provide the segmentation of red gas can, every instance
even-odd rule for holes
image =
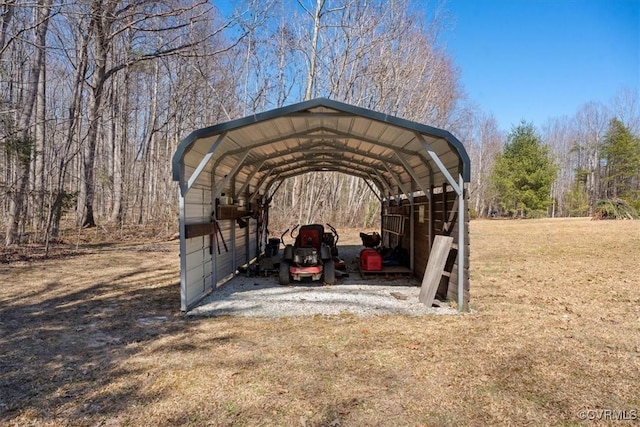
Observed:
[[[382,257],[375,249],[371,248],[366,248],[360,251],[360,264],[361,268],[365,271],[382,271]]]

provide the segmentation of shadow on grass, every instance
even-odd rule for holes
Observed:
[[[127,365],[126,360],[160,337],[171,335],[185,335],[196,322],[185,320],[177,309],[179,300],[179,282],[175,281],[178,274],[171,269],[137,268],[98,283],[89,280],[79,283],[73,279],[66,285],[56,281],[46,283],[40,294],[26,292],[22,300],[18,297],[4,298],[0,301],[0,424],[9,423],[18,416],[48,421],[64,419],[66,423],[77,423],[83,420],[113,416],[133,404],[139,405],[161,396],[147,396],[136,379],[145,374]]]

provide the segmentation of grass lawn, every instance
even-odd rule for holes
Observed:
[[[594,423],[580,418],[622,417],[640,422],[640,221],[591,221],[587,219],[545,219],[522,221],[471,221],[471,313],[451,316],[405,317],[401,316],[359,317],[350,315],[260,319],[234,317],[186,318],[179,311],[179,261],[177,243],[88,245],[55,259],[0,263],[0,425],[172,426],[177,425],[317,426],[488,425],[577,425]]]

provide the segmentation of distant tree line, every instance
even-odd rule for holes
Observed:
[[[477,139],[478,145],[472,139],[470,153],[475,174],[471,184],[472,213],[479,216],[485,216],[493,214],[522,217],[543,216],[592,216],[598,213],[598,207],[610,203],[626,205],[635,217],[640,209],[640,102],[637,92],[622,89],[613,100],[610,107],[593,103],[586,104],[573,118],[552,119],[538,131],[533,124],[524,122],[512,128],[511,132],[504,136],[497,132],[492,133],[493,140]]]
[[[177,222],[177,187],[171,180],[171,158],[180,140],[193,130],[306,99],[322,96],[450,130],[465,143],[472,160],[472,181],[469,189],[472,212],[484,216],[495,210],[527,212],[547,208],[552,215],[587,215],[601,198],[616,197],[638,203],[638,170],[628,154],[637,144],[640,118],[637,93],[622,91],[609,107],[590,103],[572,118],[555,119],[540,130],[527,127],[528,137],[547,147],[540,151],[552,160],[550,170],[556,171],[547,200],[540,206],[531,199],[515,201],[509,177],[494,178],[503,163],[513,162],[520,147],[519,131],[509,136],[503,134],[492,117],[466,99],[455,64],[439,40],[451,17],[435,2],[418,11],[411,0],[368,1],[360,0],[247,0],[234,2],[234,11],[220,11],[213,0],[90,0],[75,2],[56,0],[0,0],[0,220],[5,244],[55,239],[63,225],[71,223],[78,227],[152,225],[175,229]],[[378,220],[380,207],[364,182],[357,178],[333,173],[296,177],[285,183],[274,197],[272,213],[305,222],[332,221],[338,225],[366,227]]]

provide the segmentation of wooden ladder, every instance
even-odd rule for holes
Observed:
[[[451,249],[453,244],[453,237],[448,236],[436,235],[429,256],[427,266],[423,278],[419,297],[419,301],[430,307],[432,306],[439,286],[440,281],[443,275],[450,275],[444,269]]]

